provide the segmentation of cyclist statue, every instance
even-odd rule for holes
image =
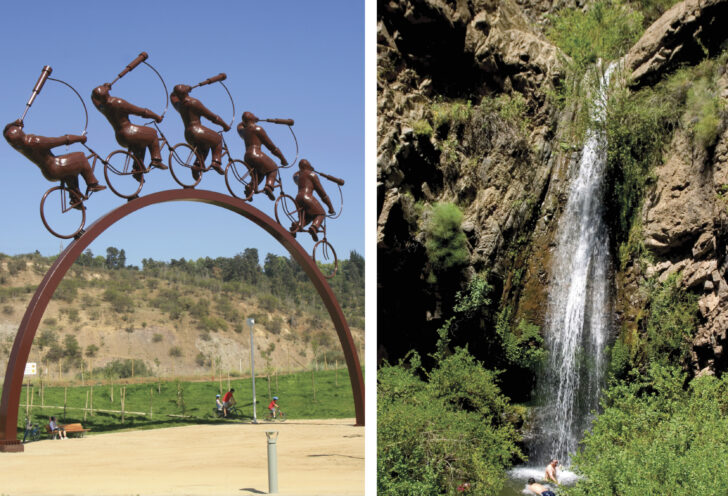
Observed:
[[[221,175],[225,173],[221,165],[221,160],[223,149],[222,135],[202,125],[200,118],[204,117],[212,122],[221,126],[225,132],[231,128],[222,118],[209,110],[198,100],[188,95],[193,87],[183,84],[179,84],[174,87],[170,100],[175,109],[180,113],[185,127],[185,138],[188,144],[194,147],[203,160],[207,157],[208,152],[212,149],[212,160],[211,167]],[[205,164],[197,164],[198,167],[193,168],[192,173],[196,181],[199,177]]]
[[[280,150],[273,143],[263,128],[255,123],[260,119],[250,112],[244,112],[242,116],[242,122],[236,127],[240,137],[244,140],[246,149],[244,157],[244,162],[256,171],[257,184],[250,183],[246,186],[245,194],[249,197],[265,177],[266,183],[263,192],[272,200],[276,200],[273,192],[278,168],[270,157],[261,151],[261,145],[265,145],[271,153],[280,159],[282,167],[288,163]]]
[[[163,118],[149,109],[138,107],[120,98],[111,96],[109,92],[111,88],[111,83],[106,83],[92,90],[91,97],[95,107],[105,116],[114,129],[117,142],[122,146],[128,149],[138,160],[134,165],[134,170],[139,171],[143,164],[146,148],[150,151],[151,161],[150,166],[162,169],[168,168],[162,161],[160,146],[156,130],[150,127],[132,124],[129,119],[129,115],[136,115],[145,118],[152,118],[159,124]],[[137,181],[141,181],[142,176],[141,171],[132,175]]]
[[[299,170],[294,174],[293,178],[298,186],[298,193],[295,199],[296,204],[301,210],[298,223],[293,223],[290,230],[294,235],[297,230],[302,230],[310,221],[311,225],[308,230],[314,241],[318,241],[317,233],[325,218],[325,213],[323,207],[313,195],[314,191],[320,196],[322,201],[327,205],[329,214],[333,215],[335,211],[329,198],[322,186],[318,176],[308,160],[302,158],[299,162]]]
[[[75,208],[82,209],[81,201],[89,198],[87,193],[105,190],[106,186],[100,185],[94,174],[86,156],[81,152],[74,152],[63,155],[55,156],[50,149],[63,145],[69,145],[73,143],[86,143],[86,136],[74,135],[67,135],[59,137],[47,137],[23,133],[23,121],[19,119],[6,125],[2,134],[10,145],[39,167],[44,177],[50,181],[64,181],[70,192],[72,202]],[[87,184],[86,195],[80,191],[78,177],[79,173]]]

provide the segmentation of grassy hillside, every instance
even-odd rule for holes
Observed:
[[[22,438],[27,399],[32,395],[30,413],[32,421],[42,427],[53,414],[62,423],[81,423],[93,433],[130,429],[148,429],[200,423],[219,423],[253,420],[252,382],[249,378],[218,381],[156,381],[140,384],[109,383],[70,387],[40,387],[37,380],[29,390],[23,387],[18,423],[19,438]],[[346,368],[336,370],[311,371],[279,376],[263,377],[256,375],[257,419],[264,420],[267,414],[267,406],[273,396],[279,396],[278,404],[290,422],[298,419],[355,418],[351,386]],[[229,387],[234,388],[240,415],[226,419],[219,419],[213,411],[216,395]],[[122,421],[122,393],[124,389],[124,416]]]
[[[263,371],[284,373],[344,361],[338,338],[317,293],[303,271],[287,257],[267,255],[261,266],[256,249],[248,249],[232,258],[200,259],[195,261],[173,260],[167,263],[144,259],[141,268],[126,265],[124,251],[110,246],[105,257],[85,252],[64,278],[49,304],[35,338],[29,361],[37,362],[46,380],[64,381],[137,376],[213,376],[224,374],[239,375],[250,368],[250,329],[245,323],[248,316],[255,319],[254,331],[256,368]],[[4,369],[19,324],[34,291],[55,258],[37,254],[10,256],[0,254],[0,364]],[[349,323],[360,353],[364,352],[364,259],[353,251],[349,260],[340,261],[339,273],[330,283]]]

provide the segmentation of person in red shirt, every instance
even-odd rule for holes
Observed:
[[[229,407],[233,405],[235,402],[233,395],[234,391],[236,391],[232,387],[223,397],[223,416],[227,418],[227,412]]]
[[[276,415],[278,406],[277,402],[278,398],[277,396],[274,396],[268,407],[269,410],[272,418],[276,418]]]

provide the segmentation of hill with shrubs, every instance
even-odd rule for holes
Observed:
[[[255,318],[254,341],[256,373],[275,374],[292,371],[343,366],[344,359],[336,332],[318,294],[301,268],[288,257],[267,254],[261,264],[257,249],[249,248],[231,258],[226,257],[163,261],[143,259],[141,266],[127,265],[124,249],[108,247],[105,256],[86,251],[70,269],[49,303],[35,337],[29,361],[37,362],[43,376],[52,381],[97,378],[118,378],[241,375],[249,372],[251,337],[246,318]],[[5,368],[19,324],[37,286],[56,258],[33,254],[11,256],[0,254],[0,366]],[[338,274],[329,281],[347,319],[363,363],[364,341],[364,257],[352,251],[348,260],[340,260]]]

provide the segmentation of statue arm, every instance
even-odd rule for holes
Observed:
[[[78,135],[66,135],[58,137],[48,137],[33,135],[28,135],[27,138],[29,144],[34,147],[39,148],[44,148],[49,150],[56,147],[65,145],[67,146],[71,144],[80,142],[85,143],[87,137]]]
[[[229,130],[229,127],[225,121],[219,116],[211,111],[206,107],[198,100],[195,99],[191,105],[198,113],[214,123],[221,126],[224,130]]]
[[[315,174],[313,174],[313,182],[315,191],[316,191],[328,208],[330,214],[334,214],[335,211],[332,205],[331,201],[326,192],[321,184],[319,177]]]
[[[279,148],[275,146],[275,145],[261,126],[257,126],[257,133],[263,145],[265,145],[271,153],[279,159],[284,166],[288,164],[285,158]]]
[[[151,118],[158,122],[161,122],[161,117],[152,111],[146,108],[139,107],[119,98],[118,103],[119,107],[124,111],[134,115],[137,115],[143,118]]]

